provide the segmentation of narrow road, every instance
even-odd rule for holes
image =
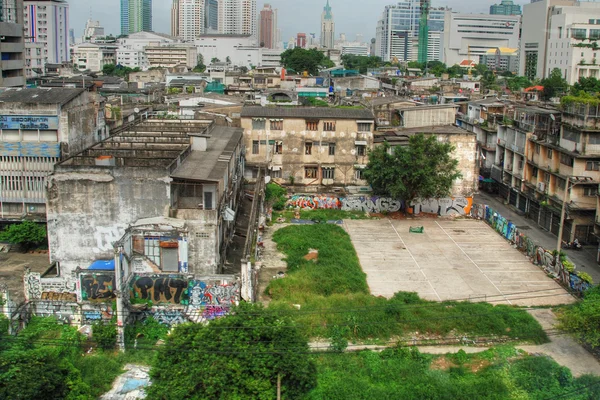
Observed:
[[[532,239],[544,248],[550,251],[555,250],[557,245],[557,237],[539,226],[535,221],[524,217],[518,214],[514,207],[505,204],[498,198],[485,192],[481,192],[473,197],[476,204],[485,204],[492,208],[505,218],[514,224],[528,237]],[[595,284],[600,283],[600,267],[597,262],[597,256],[598,250],[597,246],[587,246],[582,250],[562,250],[576,266],[577,270],[585,272],[591,275]]]

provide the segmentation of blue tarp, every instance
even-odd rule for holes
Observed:
[[[98,260],[93,262],[88,268],[88,270],[95,270],[114,271],[115,269],[115,263],[114,259],[110,260]]]

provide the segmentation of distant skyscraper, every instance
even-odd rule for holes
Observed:
[[[321,19],[321,47],[330,49],[334,49],[335,39],[335,27],[332,10],[329,4],[329,0],[327,0],[327,4],[324,8]]]
[[[180,5],[180,1],[178,0],[173,0],[171,8],[171,36],[176,37],[180,36],[179,35],[179,21]]]
[[[48,63],[60,63],[70,60],[69,42],[68,9],[68,3],[64,0],[25,0],[23,3],[24,12],[23,16],[25,31],[25,36],[28,42],[35,43],[43,43],[44,62]]]
[[[490,14],[495,15],[521,15],[521,6],[516,4],[511,0],[502,0],[500,4],[497,4],[490,6]]]
[[[257,15],[256,0],[219,0],[218,5],[218,28],[220,34],[235,35],[249,35],[256,38],[258,29],[257,24],[258,20]]]
[[[377,26],[376,35],[375,55],[382,58],[382,60],[388,62],[396,59],[400,61],[418,61],[418,53],[421,7],[421,0],[398,0],[397,4],[386,6]],[[441,34],[444,28],[444,22],[447,9],[439,8],[433,8],[429,10],[428,26],[429,30],[428,57],[428,61],[440,60]]]
[[[205,0],[205,12],[204,10],[205,18],[205,26],[206,32],[210,33],[214,33],[218,32],[219,26],[218,27],[219,15],[218,17],[219,4],[218,0]]]
[[[267,48],[272,49],[276,47],[277,37],[277,9],[273,10],[270,4],[265,4],[263,9],[260,13],[259,30],[259,46]]]
[[[152,0],[121,0],[121,34],[126,35],[142,31],[152,31]]]
[[[199,35],[205,33],[205,0],[179,0],[179,14],[178,21],[179,19],[178,37],[179,37],[187,41],[192,41]]]
[[[296,39],[296,47],[302,48],[306,48],[307,46],[307,37],[305,33],[298,33]]]

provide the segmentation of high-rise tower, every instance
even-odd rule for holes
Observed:
[[[152,0],[121,0],[121,34],[126,35],[142,31],[152,31]]]
[[[330,49],[334,49],[335,39],[335,23],[334,23],[332,10],[328,0],[324,8],[321,19],[321,47]]]
[[[259,30],[259,46],[267,48],[272,49],[276,47],[277,41],[277,9],[273,9],[270,4],[265,4],[263,9],[260,13]]]

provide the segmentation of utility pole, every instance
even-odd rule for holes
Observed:
[[[279,373],[277,379],[277,400],[281,400],[281,373]]]

